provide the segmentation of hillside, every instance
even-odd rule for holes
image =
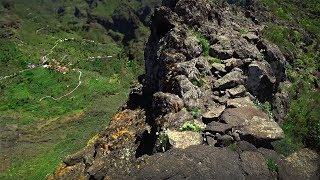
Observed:
[[[91,1],[79,0],[75,1],[29,0],[1,0],[0,7],[0,144],[0,179],[44,179],[48,173],[52,172],[64,156],[71,154],[85,146],[89,140],[106,127],[111,117],[125,101],[131,85],[143,71],[143,48],[149,34],[148,26],[150,13],[157,1],[116,1],[112,0],[98,1]]]
[[[132,88],[127,102],[112,119],[108,128],[101,132],[95,141],[91,141],[85,148],[72,155],[66,157],[49,179],[285,179],[320,179],[320,164],[319,145],[320,141],[319,100],[319,24],[319,7],[317,1],[262,1],[247,0],[243,1],[205,0],[176,0],[163,2],[161,6],[156,7],[150,28],[151,32],[145,50],[145,74],[139,78],[139,84]]]
[[[320,179],[320,174],[320,17],[320,0],[162,0],[103,0],[0,0],[0,63],[2,68],[0,74],[0,179],[202,179]]]

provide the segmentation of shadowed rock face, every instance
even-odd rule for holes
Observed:
[[[206,0],[178,0],[176,1],[165,1],[162,6],[156,8],[152,21],[150,37],[145,50],[145,64],[146,74],[140,78],[140,84],[135,87],[130,94],[128,102],[113,119],[109,127],[101,135],[82,151],[66,159],[51,178],[56,179],[71,179],[75,177],[86,179],[197,179],[276,179],[280,173],[283,179],[294,174],[290,169],[296,161],[301,162],[303,158],[308,159],[308,168],[305,172],[313,172],[312,177],[319,177],[316,166],[319,162],[313,152],[294,155],[291,159],[287,159],[273,151],[270,142],[283,138],[283,131],[275,121],[263,110],[255,106],[254,101],[275,101],[283,108],[282,94],[278,90],[278,85],[285,80],[284,71],[285,60],[278,48],[260,37],[260,31],[262,27],[250,18],[246,18],[244,10],[227,5],[215,6]],[[279,172],[272,172],[266,164],[270,158],[279,164]],[[279,118],[283,117],[286,112],[279,112]],[[183,132],[185,130],[194,132]]]

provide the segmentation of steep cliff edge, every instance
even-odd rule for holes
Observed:
[[[118,114],[114,116],[109,127],[80,152],[65,159],[63,163],[50,178],[55,179],[123,179],[127,178],[142,179],[273,179],[319,179],[319,154],[305,148],[286,158],[273,150],[271,142],[282,139],[285,135],[277,122],[281,121],[286,113],[287,95],[278,87],[286,84],[285,68],[286,60],[279,48],[261,37],[262,26],[246,10],[225,4],[215,5],[206,0],[176,0],[166,1],[156,9],[152,21],[151,29],[152,33],[146,46],[145,55],[146,74],[139,79],[140,83],[133,88],[127,103]],[[258,106],[260,101],[273,103],[274,116]]]

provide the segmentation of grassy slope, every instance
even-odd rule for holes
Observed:
[[[0,138],[1,142],[0,155],[1,166],[0,171],[0,179],[42,179],[56,167],[63,157],[83,147],[90,138],[107,126],[110,117],[125,100],[130,84],[141,71],[141,67],[126,58],[122,53],[123,47],[115,42],[107,35],[106,30],[97,24],[92,24],[88,32],[81,29],[86,20],[73,17],[73,4],[77,4],[78,8],[83,9],[88,7],[84,0],[55,2],[64,5],[66,10],[64,16],[58,16],[56,12],[58,6],[52,1],[45,1],[31,0],[27,2],[23,0],[16,0],[14,8],[9,12],[0,6],[0,22],[20,22],[19,28],[15,27],[9,27],[15,34],[10,38],[0,39],[0,76],[9,75],[23,69],[26,69],[28,64],[40,65],[40,58],[49,53],[48,58],[51,62],[55,61],[71,70],[64,74],[52,69],[47,69],[40,67],[28,70],[8,79],[0,80],[0,128]],[[39,100],[45,96],[60,97],[73,89],[77,85],[79,72],[71,69],[80,69],[82,73],[82,85],[72,94],[58,101],[50,99]],[[111,55],[110,59],[96,59],[91,60],[87,58]],[[4,131],[5,127],[11,127],[18,126],[17,131]],[[55,46],[51,54],[50,49]],[[107,10],[112,12],[112,8]]]
[[[284,154],[289,154],[302,147],[306,146],[320,150],[320,102],[319,79],[320,63],[319,42],[320,44],[320,5],[318,0],[297,1],[281,0],[262,0],[262,2],[269,11],[277,17],[279,23],[270,23],[265,30],[264,34],[266,38],[274,42],[280,47],[282,51],[292,55],[293,60],[287,68],[287,73],[289,80],[293,83],[290,89],[291,101],[290,110],[288,116],[283,125],[283,128],[287,137],[276,146],[278,150]]]

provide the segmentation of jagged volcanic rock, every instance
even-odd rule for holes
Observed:
[[[284,57],[278,48],[260,37],[261,25],[251,18],[246,16],[244,10],[225,4],[221,6],[212,4],[210,0],[176,0],[164,2],[162,6],[156,8],[152,21],[151,29],[152,33],[146,46],[145,53],[145,65],[146,73],[141,84],[134,88],[130,95],[128,102],[121,112],[114,117],[106,131],[83,151],[68,159],[59,167],[51,178],[58,179],[183,179],[266,179],[277,178],[277,174],[272,173],[266,164],[270,154],[280,162],[284,161],[282,156],[271,150],[261,150],[261,147],[273,149],[269,142],[283,138],[283,132],[279,125],[263,110],[256,107],[253,101],[268,101],[284,105],[275,95],[278,91],[278,87],[285,79],[284,66],[286,62]],[[200,132],[197,123],[189,125],[189,129],[194,132],[182,132],[182,127],[187,122],[201,122],[208,123],[204,131]],[[286,113],[277,110],[279,119]],[[313,163],[309,170],[315,172]],[[291,158],[296,162],[300,158]],[[314,155],[310,159],[317,159]],[[283,173],[292,173],[288,171]]]

